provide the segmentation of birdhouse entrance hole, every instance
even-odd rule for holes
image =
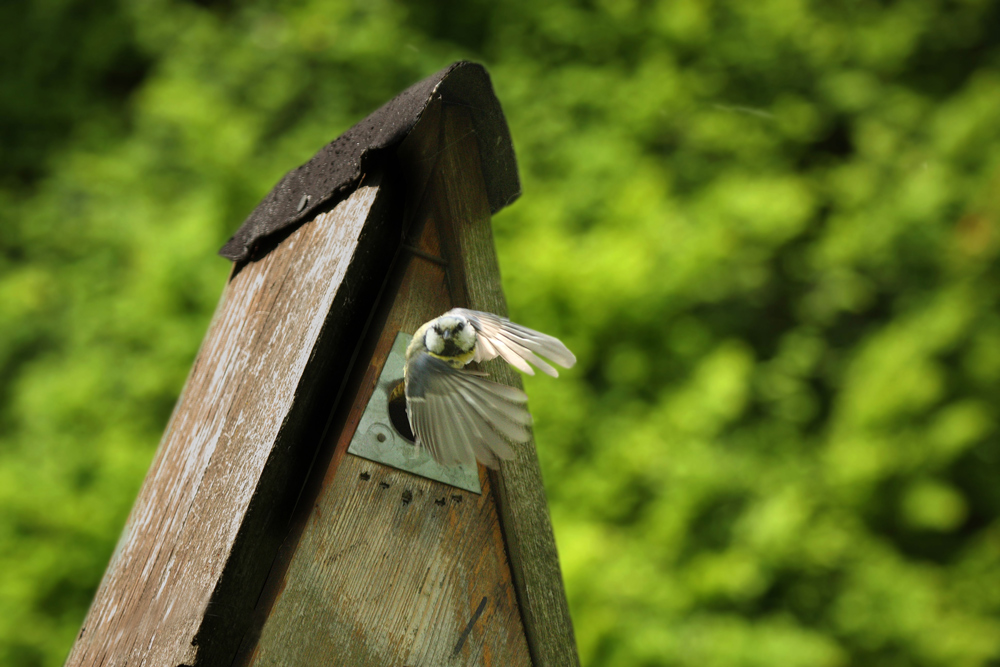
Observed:
[[[391,349],[384,362],[377,384],[378,388],[371,396],[362,414],[347,451],[352,454],[475,493],[482,493],[477,466],[462,465],[447,467],[437,463],[425,449],[414,447],[414,438],[408,422],[405,404],[405,395],[401,387],[405,363],[405,351],[411,339],[411,335],[400,332],[396,336]]]
[[[410,426],[408,418],[408,412],[406,408],[405,389],[404,379],[400,379],[390,392],[387,406],[389,419],[392,426],[397,433],[410,444],[415,444],[415,437]]]

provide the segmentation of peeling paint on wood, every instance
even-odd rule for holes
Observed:
[[[239,531],[246,528],[251,500],[262,492],[262,476],[281,448],[284,435],[294,436],[290,416],[314,389],[302,386],[332,306],[350,296],[345,277],[359,270],[359,256],[364,250],[363,231],[375,211],[380,189],[376,178],[333,209],[298,229],[261,261],[244,266],[229,282],[126,526],[68,661],[67,666],[114,665],[193,665],[199,658],[198,634],[225,570],[234,568],[234,553]],[[244,581],[245,586],[261,588],[263,575],[258,582]]]

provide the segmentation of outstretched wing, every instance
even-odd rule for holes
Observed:
[[[514,453],[509,442],[524,443],[529,441],[531,417],[526,407],[527,395],[521,390],[488,380],[480,373],[456,369],[439,359],[421,351],[409,360],[406,375],[406,393],[409,422],[418,446],[426,447],[434,459],[443,465],[474,464],[477,459],[491,468],[497,468],[501,459],[513,459]]]
[[[477,332],[477,342],[474,360],[478,362],[499,356],[518,369],[533,376],[535,371],[527,362],[534,364],[543,372],[554,377],[558,377],[558,371],[540,357],[544,357],[565,368],[570,368],[576,361],[575,355],[558,339],[512,322],[505,318],[486,312],[455,308],[446,314],[462,316],[469,320]]]

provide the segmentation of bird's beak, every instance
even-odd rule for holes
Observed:
[[[450,329],[446,329],[442,334],[442,338],[447,341],[451,339],[453,335],[453,331]]]

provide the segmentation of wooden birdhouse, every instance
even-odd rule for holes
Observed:
[[[235,264],[205,339],[67,664],[77,666],[281,665],[304,666],[579,665],[545,497],[533,442],[495,472],[479,467],[442,468],[413,446],[403,410],[392,391],[402,378],[401,349],[418,326],[457,305],[506,315],[489,216],[518,197],[520,188],[509,131],[485,69],[462,61],[409,88],[282,179],[220,253]],[[497,381],[519,385],[518,375],[498,360],[484,367]]]

